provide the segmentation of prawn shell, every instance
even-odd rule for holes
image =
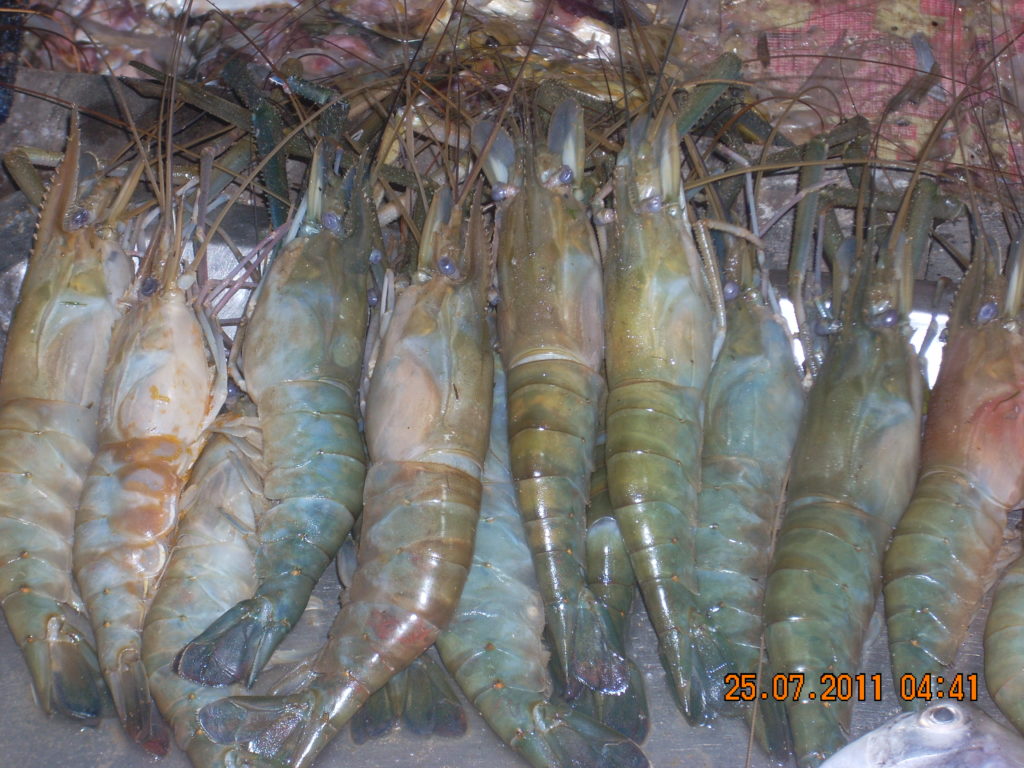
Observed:
[[[163,735],[148,711],[152,708],[141,659],[143,621],[166,564],[178,520],[178,498],[186,478],[207,437],[207,430],[225,397],[221,350],[211,346],[209,328],[177,288],[171,287],[140,299],[116,325],[100,408],[100,447],[89,471],[76,518],[74,553],[75,576],[87,605],[97,641],[99,659],[120,716],[131,736],[156,753],[167,750]]]
[[[660,206],[642,205],[641,200],[678,187],[678,166],[671,163],[672,142],[662,141],[663,155],[643,142],[622,152],[615,173],[616,225],[605,273],[608,398],[606,458],[610,499],[659,642],[659,652],[678,704],[689,719],[700,723],[710,716],[709,699],[690,686],[695,661],[690,644],[690,627],[697,611],[694,542],[700,474],[704,389],[712,364],[714,314],[697,251],[679,198],[662,197]]]
[[[160,587],[148,612],[143,635],[143,658],[156,704],[173,731],[175,741],[196,765],[217,765],[225,749],[206,738],[197,718],[200,707],[223,696],[224,690],[201,686],[178,676],[172,667],[182,646],[224,610],[250,594],[256,587],[254,540],[257,513],[268,504],[262,493],[259,432],[239,408],[221,415],[211,430],[215,433],[196,462],[189,484],[181,494],[181,522]]]
[[[779,518],[788,471],[804,401],[799,375],[792,353],[791,339],[783,321],[771,312],[756,292],[747,291],[727,304],[727,327],[723,349],[715,362],[707,386],[696,555],[701,622],[719,637],[726,650],[723,660],[738,674],[757,673],[761,662],[764,590],[772,551],[765,543],[772,541]],[[766,701],[761,708],[766,746],[776,759],[788,750],[788,728]],[[715,665],[706,670],[708,688],[724,680],[725,671]]]
[[[910,500],[918,467],[923,382],[917,359],[898,327],[874,330],[861,323],[851,322],[834,341],[810,393],[796,442],[787,494],[787,505],[766,587],[764,610],[767,648],[772,674],[803,673],[805,683],[799,701],[786,703],[799,765],[815,766],[847,742],[853,702],[822,702],[823,674],[855,674],[859,668],[864,635],[881,587],[882,556],[893,527]]]
[[[968,327],[953,334],[944,350],[942,366],[929,405],[922,450],[922,468],[913,499],[899,523],[885,559],[885,603],[895,681],[910,673],[918,681],[928,675],[937,676],[953,666],[970,624],[994,575],[996,557],[1002,544],[1008,512],[1024,501],[1024,463],[1005,460],[1007,456],[1024,456],[1024,340],[1016,326],[995,322],[977,327]],[[905,708],[922,708],[925,702],[904,701]]]
[[[131,264],[113,237],[101,237],[94,222],[72,231],[63,227],[78,190],[80,145],[77,112],[72,117],[68,148],[47,192],[32,253],[9,330],[0,378],[0,600],[10,629],[29,666],[37,701],[47,713],[57,712],[87,724],[95,723],[107,705],[95,652],[78,628],[84,623],[84,603],[72,578],[72,542],[76,509],[87,471],[97,448],[99,400],[115,322],[120,314],[118,303],[131,281]],[[108,199],[113,182],[101,180],[89,202],[96,210]],[[103,211],[115,218],[118,211]]]

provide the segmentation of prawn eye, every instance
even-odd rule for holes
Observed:
[[[899,313],[897,309],[893,308],[889,308],[873,316],[868,324],[877,328],[890,328],[896,326],[899,321]]]
[[[563,185],[568,185],[572,183],[574,179],[574,174],[572,169],[567,165],[563,164],[558,170],[555,176],[557,183]]]
[[[438,259],[438,268],[442,275],[450,279],[457,279],[460,275],[458,268],[453,259],[446,255]]]
[[[376,307],[380,300],[379,294],[375,288],[369,288],[367,295],[367,302],[369,307]]]
[[[830,324],[821,319],[815,320],[814,329],[815,334],[822,337],[828,336],[835,332],[836,329]]]
[[[155,277],[149,276],[144,279],[140,287],[140,294],[145,297],[149,297],[156,293],[156,292],[159,287],[159,282]]]
[[[730,301],[738,297],[740,293],[740,286],[735,281],[729,280],[723,284],[723,296],[725,300]]]
[[[644,199],[640,203],[640,211],[646,213],[657,213],[661,211],[663,206],[663,201],[661,195],[653,195]]]
[[[341,219],[336,213],[328,211],[323,214],[321,221],[323,227],[328,230],[336,233],[340,231],[341,227]]]
[[[518,187],[511,184],[498,182],[492,186],[492,199],[495,201],[501,201],[510,199],[518,193]]]
[[[370,251],[368,259],[371,264],[378,264],[382,261],[383,257],[382,253],[379,249],[375,248]]]
[[[994,319],[998,313],[998,307],[995,301],[987,301],[979,309],[977,318],[979,323],[987,323]]]
[[[82,228],[89,224],[92,218],[89,209],[78,207],[69,212],[66,218],[66,228],[69,230],[77,230]]]
[[[612,224],[616,219],[616,213],[614,209],[608,208],[602,208],[594,213],[594,224],[601,226]]]

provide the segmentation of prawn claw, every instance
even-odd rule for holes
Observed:
[[[209,686],[222,686],[243,681],[250,688],[259,672],[267,662],[280,639],[286,634],[288,627],[274,620],[272,602],[260,596],[239,603],[226,612],[197,637],[184,647],[175,662],[175,671],[184,678]]]

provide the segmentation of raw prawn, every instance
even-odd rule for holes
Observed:
[[[373,209],[351,172],[341,185],[333,179],[328,154],[322,146],[313,161],[302,227],[276,258],[251,300],[252,312],[242,332],[238,365],[243,376],[242,385],[256,404],[264,440],[265,495],[275,503],[257,518],[257,587],[255,594],[233,606],[184,648],[176,666],[181,676],[210,686],[242,681],[251,686],[277,646],[300,618],[315,584],[340,547],[361,507],[366,458],[359,426],[358,393],[368,315],[367,306],[369,255],[377,242]]]
[[[640,749],[614,731],[563,703],[551,700],[551,683],[543,641],[544,614],[509,467],[506,385],[500,358],[495,354],[495,377],[490,442],[483,473],[483,494],[472,564],[466,585],[450,626],[436,640],[443,659],[462,689],[494,731],[536,768],[597,766],[647,766]]]
[[[839,310],[840,328],[826,353],[824,363],[810,391],[797,438],[788,485],[786,509],[767,582],[764,609],[765,632],[770,674],[801,675],[802,685],[798,701],[786,701],[795,753],[800,766],[816,766],[847,742],[852,701],[822,702],[821,695],[828,683],[823,674],[856,674],[860,663],[864,635],[881,586],[882,557],[892,529],[910,500],[918,465],[923,381],[918,357],[906,338],[913,276],[909,249],[896,233],[878,256],[864,255],[859,261]]]
[[[674,127],[664,113],[645,135],[640,121],[633,126],[615,172],[616,223],[605,271],[608,396],[606,454],[609,494],[647,609],[659,638],[659,652],[678,705],[691,722],[704,722],[720,704],[719,686],[705,690],[706,669],[718,669],[720,653],[702,637],[700,648],[692,648],[691,628],[698,622],[697,584],[694,561],[694,534],[697,522],[704,387],[712,365],[715,324],[709,283],[691,234],[681,190],[679,150]]]
[[[1024,339],[1019,322],[1022,282],[1019,240],[1008,270],[1009,282],[999,274],[994,255],[983,241],[960,287],[947,327],[949,335],[936,385],[930,397],[922,451],[922,466],[912,500],[897,527],[885,559],[885,605],[894,682],[899,686],[904,675],[912,676],[912,690],[929,683],[932,694],[948,688],[957,654],[967,635],[969,624],[994,576],[996,556],[1003,541],[1008,512],[1024,504],[1024,464],[1007,458],[1024,455]],[[927,698],[902,698],[904,708],[924,708]],[[994,657],[986,652],[986,663],[1005,670],[1005,654]],[[946,685],[937,687],[936,676],[945,676]],[[988,684],[1001,689],[998,676]]]
[[[586,585],[586,511],[598,413],[606,391],[600,368],[604,345],[600,257],[593,228],[574,192],[582,177],[584,145],[582,111],[574,101],[566,100],[552,114],[546,150],[524,142],[517,149],[504,131],[488,159],[492,187],[509,192],[498,212],[496,232],[500,301],[498,315],[502,355],[508,375],[510,465],[553,641],[556,669],[570,699],[588,690],[597,695],[621,695],[635,701],[638,693],[630,691],[630,671],[621,643],[612,630],[605,607]],[[475,129],[477,137],[491,132],[486,122]]]
[[[36,241],[8,337],[0,386],[0,600],[9,626],[29,666],[38,703],[48,713],[56,712],[92,724],[100,717],[106,696],[94,649],[76,624],[84,624],[84,605],[72,580],[72,539],[76,509],[87,470],[97,447],[99,399],[113,326],[119,314],[117,303],[129,287],[132,267],[110,229],[130,195],[133,184],[123,184],[123,192],[106,212],[118,182],[101,181],[83,205],[76,204],[80,145],[78,115],[74,113],[66,154],[53,180],[40,217]]]
[[[1024,610],[1024,556],[1020,556],[1011,566],[998,583],[984,632],[984,673],[986,686],[992,698],[1005,716],[1020,732],[1024,732],[1024,671],[1024,621],[1021,617]]]
[[[774,536],[803,402],[803,393],[786,322],[770,308],[767,297],[757,288],[750,250],[732,254],[723,288],[727,315],[725,343],[711,371],[706,392],[699,521],[696,537],[696,557],[701,623],[718,636],[726,649],[727,668],[706,668],[703,686],[710,690],[723,683],[725,672],[758,673],[761,659],[762,605],[771,549],[766,545]],[[788,757],[788,731],[781,702],[761,701],[760,705],[766,748],[780,761]]]
[[[382,301],[381,340],[367,398],[366,437],[372,464],[366,479],[360,534],[359,565],[326,645],[316,658],[298,668],[276,690],[284,695],[269,697],[232,697],[206,706],[200,713],[200,723],[218,743],[237,742],[239,755],[256,753],[299,768],[307,767],[376,689],[430,646],[452,617],[470,565],[481,491],[480,473],[486,451],[491,404],[492,362],[484,313],[490,276],[479,202],[473,203],[468,220],[443,189],[433,200],[424,229],[417,280],[393,301],[386,295]]]
[[[99,449],[88,472],[76,520],[74,548],[74,572],[89,611],[102,670],[120,719],[130,737],[152,752],[163,755],[168,749],[168,735],[154,708],[142,659],[143,621],[167,562],[177,523],[179,494],[225,397],[226,375],[222,346],[202,310],[193,306],[178,283],[181,248],[166,219],[151,241],[152,268],[139,275],[129,310],[115,326],[100,404]]]
[[[224,696],[224,689],[211,689],[183,679],[173,672],[173,661],[184,643],[230,605],[252,592],[257,582],[254,561],[256,519],[269,503],[262,494],[261,440],[252,403],[241,400],[217,419],[210,431],[214,433],[196,463],[189,483],[180,496],[181,521],[167,567],[146,618],[143,640],[143,657],[155,703],[173,730],[175,741],[197,767],[222,765],[227,749],[210,741],[198,725],[197,713],[203,705]]]

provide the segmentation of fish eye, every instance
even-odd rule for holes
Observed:
[[[738,297],[740,293],[740,288],[739,284],[732,280],[727,280],[723,286],[723,296],[726,301],[731,301]]]
[[[994,319],[998,313],[998,307],[995,301],[986,301],[979,309],[977,318],[979,323],[987,323]]]
[[[937,705],[924,710],[921,714],[921,721],[923,725],[928,725],[944,727],[950,726],[959,723],[963,718],[962,714],[956,709],[947,705]]]

